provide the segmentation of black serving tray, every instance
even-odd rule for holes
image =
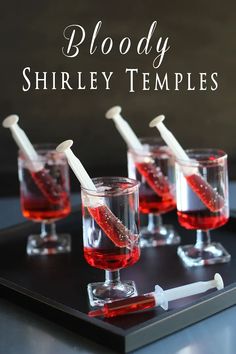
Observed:
[[[83,258],[81,216],[81,212],[77,209],[67,218],[58,223],[58,232],[70,232],[72,236],[72,254],[45,256],[26,256],[26,243],[28,235],[39,231],[39,225],[28,222],[0,231],[0,294],[52,320],[89,338],[119,351],[128,352],[152,342],[236,304],[236,219],[232,217],[228,224],[212,233],[212,237],[214,241],[222,242],[225,247],[232,255],[231,263],[192,268],[186,268],[181,262],[176,254],[176,246],[169,246],[143,249],[139,262],[133,266],[121,271],[121,278],[135,281],[140,294],[152,291],[156,283],[165,289],[200,280],[210,280],[217,271],[222,275],[226,287],[220,291],[210,291],[206,294],[171,302],[168,312],[158,308],[141,313],[109,319],[89,318],[86,313],[90,310],[87,295],[87,283],[104,280],[104,272],[89,266]],[[174,224],[182,238],[182,243],[193,243],[195,239],[195,234],[179,227],[175,213],[171,213],[163,218],[166,222]]]

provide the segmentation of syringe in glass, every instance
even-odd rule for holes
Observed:
[[[88,314],[91,317],[103,316],[109,318],[127,314],[160,306],[165,310],[167,310],[169,301],[171,301],[205,292],[213,288],[217,288],[218,291],[224,288],[223,280],[220,274],[216,273],[213,280],[207,281],[201,281],[170,289],[164,291],[160,286],[156,285],[155,287],[155,291],[141,295],[114,301],[107,303],[101,308],[97,310],[90,311]]]

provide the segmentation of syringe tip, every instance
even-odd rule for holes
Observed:
[[[164,115],[160,115],[158,116],[152,120],[149,124],[149,127],[155,127],[165,119],[165,116]]]
[[[106,118],[109,119],[113,119],[115,116],[120,114],[122,109],[120,106],[114,106],[108,110],[105,115]]]
[[[73,140],[67,140],[63,142],[57,146],[56,151],[59,152],[64,152],[73,145]]]
[[[5,128],[9,128],[14,125],[19,121],[19,117],[20,116],[14,114],[10,115],[3,120],[2,125]]]
[[[217,290],[220,290],[224,288],[224,283],[222,278],[220,274],[218,273],[216,273],[214,277],[215,283],[216,281],[216,286]]]
[[[103,311],[100,309],[96,310],[94,310],[89,312],[88,315],[90,317],[96,317],[103,316]]]

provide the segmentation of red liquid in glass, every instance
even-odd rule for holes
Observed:
[[[165,213],[172,210],[176,208],[176,202],[174,198],[169,193],[165,196],[161,197],[157,196],[153,191],[144,186],[141,186],[140,191],[139,204],[139,208],[140,212],[144,214],[155,213],[162,214],[160,213]]]
[[[104,232],[116,246],[121,247],[128,247],[133,244],[138,237],[138,235],[131,233],[122,223],[111,211],[105,204],[100,206],[91,208],[92,207],[88,208],[89,213]]]
[[[140,256],[140,248],[137,246],[135,246],[131,249],[126,248],[106,249],[98,249],[86,247],[84,249],[84,256],[86,260],[91,266],[102,269],[111,271],[116,270],[130,266],[137,262]]]
[[[185,227],[186,229],[203,230],[208,230],[217,228],[224,225],[228,220],[228,216],[226,216],[219,212],[214,214],[207,209],[206,210],[198,211],[189,211],[185,212],[179,211],[177,212],[178,216],[178,220],[181,226]]]
[[[89,312],[89,316],[92,317],[101,316],[101,315],[107,318],[109,318],[124,315],[126,314],[135,312],[152,308],[156,306],[156,302],[154,296],[148,294],[146,295],[142,295],[129,298],[120,300],[117,300],[110,303],[105,304],[102,309]]]
[[[69,214],[71,209],[69,199],[67,195],[67,199],[63,198],[63,203],[60,204],[62,205],[56,205],[49,202],[48,199],[44,198],[40,199],[36,198],[26,198],[22,197],[21,200],[22,210],[23,216],[30,219],[35,221],[39,221],[55,219],[60,219],[68,215]]]
[[[155,193],[159,196],[165,196],[171,192],[171,188],[170,187],[167,179],[163,174],[159,166],[158,166],[154,163],[148,163],[142,162],[144,163],[136,163],[135,165],[138,171],[145,179],[148,184]]]
[[[142,181],[140,188],[139,199],[139,209],[141,213],[146,214],[154,213],[155,214],[160,214],[165,213],[172,210],[176,208],[176,202],[172,193],[172,187],[167,178],[163,173],[160,167],[155,163],[137,163],[136,161],[135,165],[137,172],[137,179]],[[164,168],[166,168],[166,161],[164,158]]]
[[[225,204],[224,199],[222,196],[220,196],[218,192],[214,190],[208,182],[204,180],[203,176],[196,174],[194,174],[189,176],[185,176],[186,179],[188,183],[191,188],[197,195],[201,201],[205,204],[207,208],[213,212],[216,212],[223,208],[224,204]]]

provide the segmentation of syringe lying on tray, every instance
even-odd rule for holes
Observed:
[[[108,318],[124,315],[153,308],[159,306],[166,310],[168,309],[168,303],[175,300],[191,296],[198,294],[203,293],[211,289],[216,288],[220,290],[224,288],[223,280],[220,274],[216,273],[213,280],[207,281],[203,281],[197,282],[174,288],[166,290],[163,290],[160,286],[156,285],[154,292],[147,293],[145,294],[123,299],[110,302],[105,304],[102,308],[88,312],[89,317],[97,317],[102,316]]]

